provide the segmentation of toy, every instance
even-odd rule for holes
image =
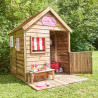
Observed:
[[[46,84],[48,87],[50,85],[48,81]]]
[[[60,66],[59,72],[63,72],[63,70]]]
[[[60,63],[58,62],[51,62],[51,68],[56,70],[54,71],[58,73],[60,68]]]
[[[50,68],[50,64],[48,63],[46,63],[46,66]]]
[[[59,71],[59,69],[56,69],[57,74]]]
[[[37,71],[37,65],[35,64],[33,65],[31,65],[31,67],[30,71],[35,72]]]
[[[37,84],[36,87],[44,87],[45,85],[46,84],[41,82]]]
[[[44,83],[44,82],[40,82],[35,86],[38,87],[43,87],[51,85],[48,83],[50,82]]]

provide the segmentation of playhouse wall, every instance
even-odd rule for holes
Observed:
[[[20,79],[24,81],[25,76],[24,71],[24,36],[22,28],[21,30],[17,30],[16,32],[10,34],[10,36],[13,36],[14,38],[14,40],[13,47],[10,47],[10,67],[11,73],[12,73],[18,77]],[[16,43],[16,38],[20,38],[20,51],[17,51],[15,47]]]
[[[64,72],[69,73],[69,66],[68,53],[68,45],[69,47],[68,42],[68,33],[67,32],[63,32],[60,34],[61,33],[57,34],[57,62],[60,62],[63,67]]]
[[[15,74],[16,76],[16,51],[15,47],[16,39],[16,33],[14,32],[9,35],[12,36],[13,36],[13,47],[10,47],[10,69],[11,73]]]
[[[65,29],[60,22],[56,19],[57,23],[55,27],[43,26],[43,24],[41,22],[41,17],[39,20],[30,27],[29,26],[28,30],[25,31],[26,46],[26,70],[30,70],[29,69],[32,63],[33,64],[37,64],[39,68],[43,66],[46,62],[50,62],[50,30],[63,31],[67,31]],[[33,54],[35,53],[32,54],[30,51],[31,43],[30,45],[31,40],[30,42],[31,35],[33,37],[41,37],[45,38],[45,42],[46,48],[45,53],[37,53]],[[49,11],[45,16],[49,16],[54,17],[56,16],[52,15]]]

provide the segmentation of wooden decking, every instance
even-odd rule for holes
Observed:
[[[82,77],[74,75],[61,74],[57,74],[56,73],[55,78],[54,80],[49,80],[49,79],[37,82],[32,83],[34,84],[28,83],[27,83],[30,87],[34,89],[39,91],[42,90],[52,88],[63,86],[67,86],[66,85],[78,82],[88,80],[87,78]],[[36,87],[36,86],[39,82],[43,83],[43,82],[45,83],[49,82],[50,86],[46,87],[48,86],[40,87]]]

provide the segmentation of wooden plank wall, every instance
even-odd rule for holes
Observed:
[[[16,62],[17,72],[16,70],[17,77],[24,81],[25,76],[25,72],[24,68],[25,70],[24,65],[24,37],[23,30],[20,30],[16,31],[16,38],[20,38],[20,51],[16,51]]]
[[[11,33],[10,36],[13,36],[13,47],[10,47],[10,68],[11,74],[12,72],[15,76],[16,74],[16,51],[15,47],[16,39],[16,33],[14,32],[15,33]]]
[[[68,60],[69,62],[68,57],[68,33],[64,32],[60,32],[62,33],[58,33],[57,36],[57,62],[60,62],[63,67],[64,72],[69,73],[69,64]]]
[[[37,67],[42,67],[46,62],[50,62],[50,30],[62,31],[66,31],[64,27],[60,24],[60,23],[56,18],[57,23],[55,27],[43,26],[42,22],[41,24],[41,20],[40,18],[37,22],[30,27],[29,26],[28,30],[25,31],[26,41],[26,62],[27,70],[30,68],[31,64],[35,64],[40,65]],[[31,54],[30,51],[30,44],[31,46],[30,42],[30,38],[31,36],[36,37],[44,37],[45,39],[46,48],[46,52],[44,53],[39,53],[37,54],[38,53],[34,54],[35,53]],[[49,12],[44,16],[50,16],[55,17]]]
[[[82,73],[80,74],[87,73],[92,73],[92,52],[71,52],[69,53],[70,67],[70,74],[77,73]]]
[[[14,47],[10,47],[10,69],[12,73],[13,74],[17,76],[19,78],[24,81],[24,75],[25,77],[24,70],[24,43],[23,30],[19,30],[15,32],[9,35],[12,36],[13,36],[14,40],[14,45],[13,43]],[[20,38],[20,51],[16,51],[15,44],[16,46],[16,38]]]

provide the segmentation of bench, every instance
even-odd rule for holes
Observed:
[[[46,73],[49,75],[47,76],[52,75],[52,79],[54,80],[54,69],[49,69],[47,70],[41,71],[31,72],[27,72],[27,74],[28,82],[29,82],[33,83],[34,81],[35,74],[37,74],[44,73],[42,74]]]

